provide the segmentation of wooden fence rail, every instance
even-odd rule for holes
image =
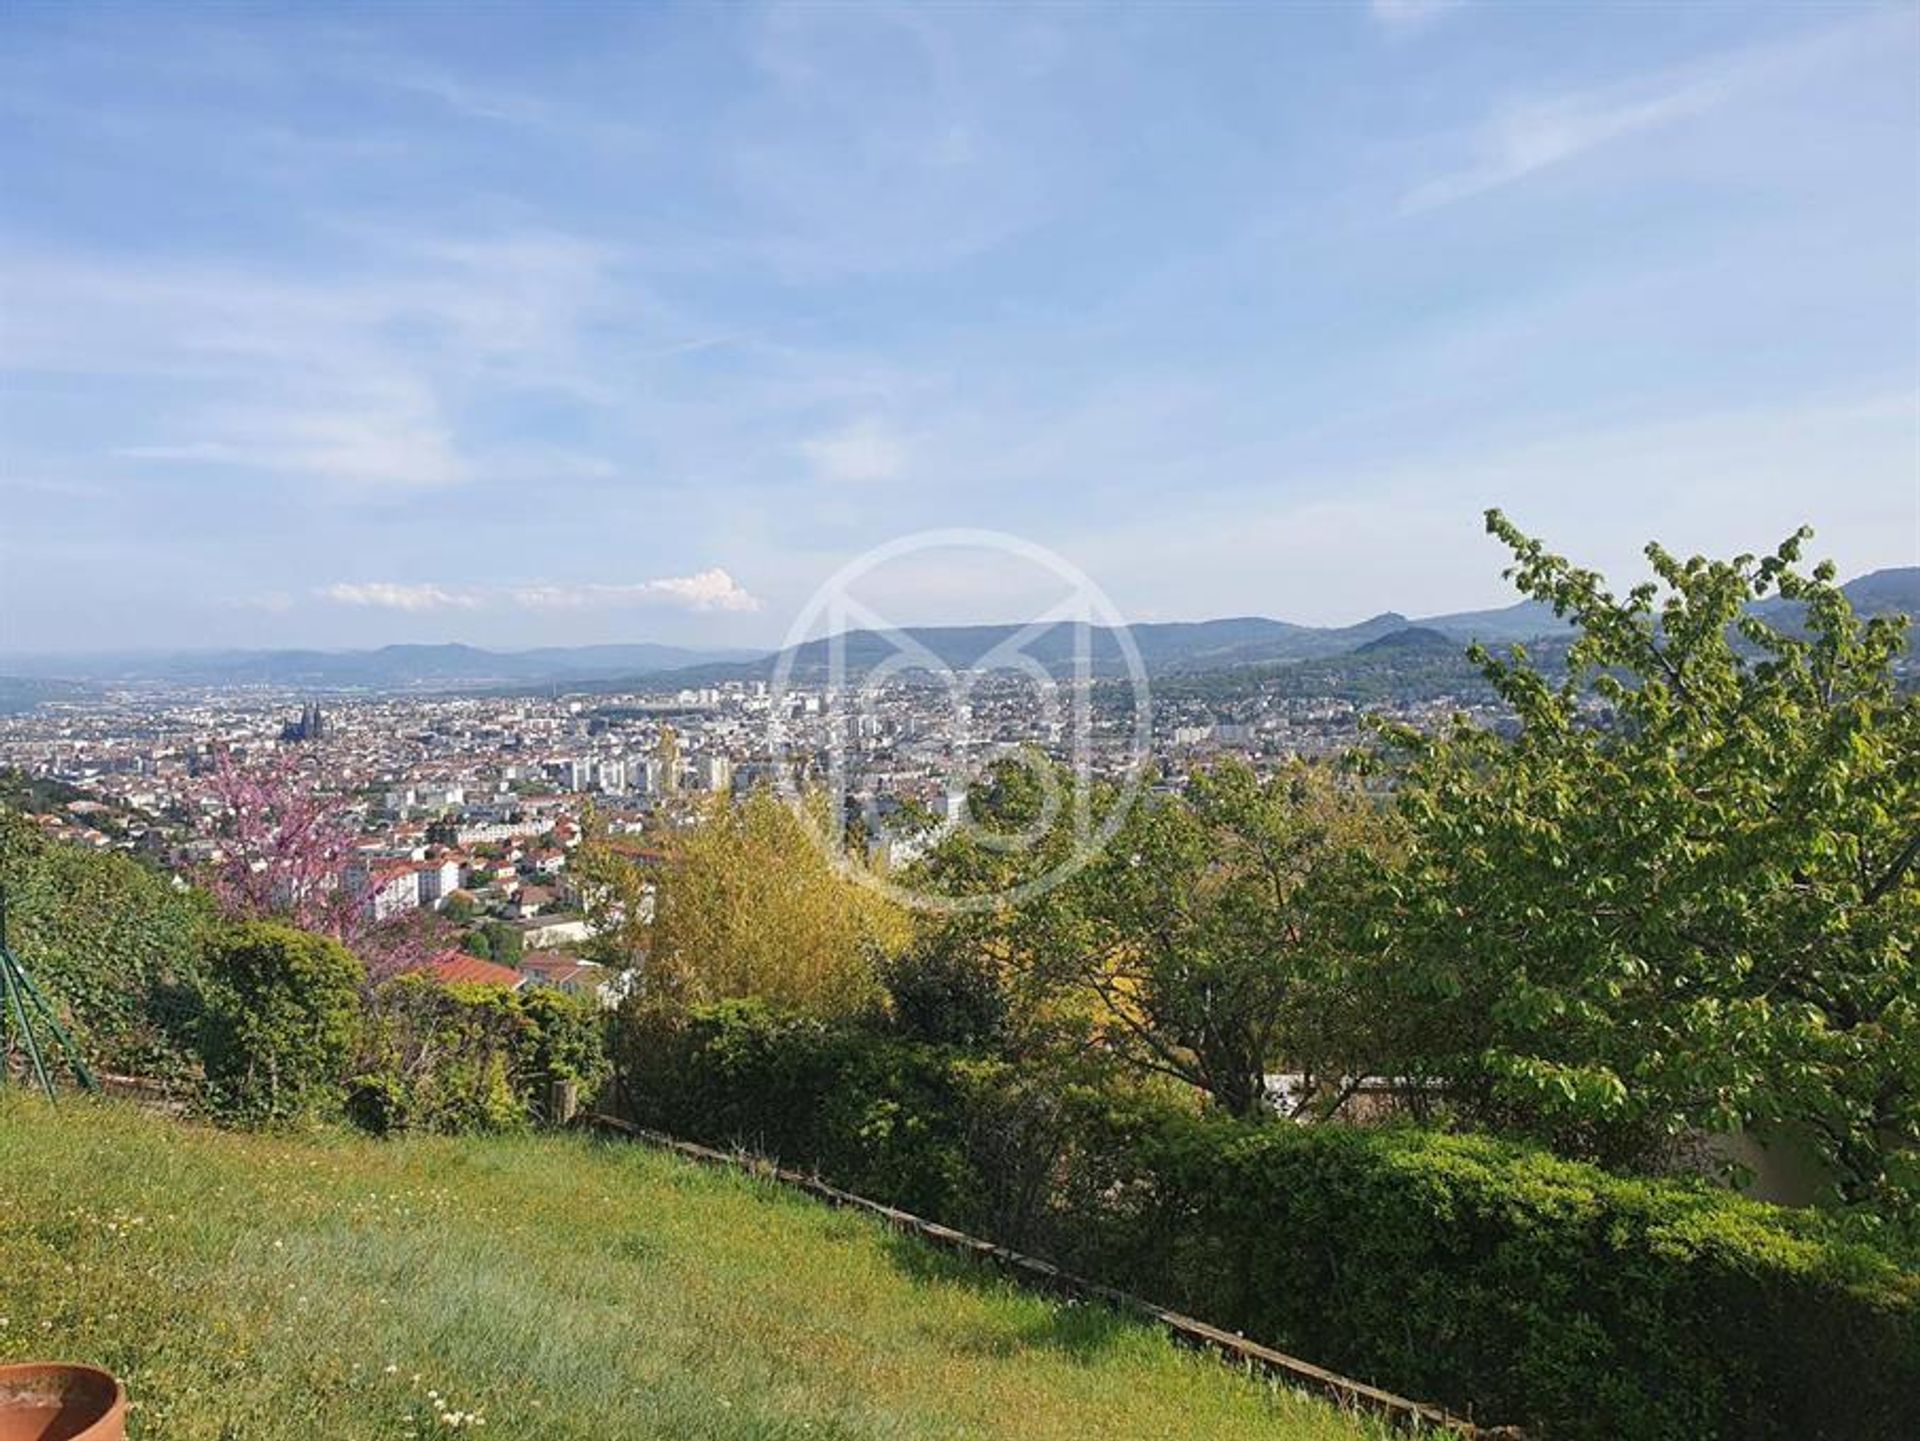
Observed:
[[[783,1167],[763,1157],[719,1150],[646,1129],[605,1114],[591,1112],[580,1115],[578,1125],[637,1141],[704,1164],[743,1171],[807,1193],[834,1206],[875,1215],[897,1230],[920,1237],[938,1247],[986,1261],[1026,1284],[1050,1292],[1098,1302],[1155,1323],[1179,1341],[1319,1393],[1346,1408],[1374,1413],[1414,1430],[1441,1430],[1475,1441],[1525,1441],[1525,1432],[1514,1426],[1482,1426],[1433,1404],[1412,1400],[1334,1372],[1117,1289],[1062,1270],[1048,1262],[832,1186],[816,1176]]]

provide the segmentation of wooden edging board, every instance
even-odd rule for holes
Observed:
[[[1180,1340],[1321,1393],[1342,1405],[1375,1413],[1415,1430],[1446,1430],[1473,1441],[1525,1441],[1524,1431],[1513,1426],[1481,1427],[1436,1405],[1412,1400],[1339,1374],[1103,1284],[1069,1273],[1047,1262],[833,1186],[816,1177],[749,1154],[722,1151],[650,1130],[602,1113],[582,1113],[575,1124],[628,1138],[704,1164],[749,1172],[804,1192],[833,1205],[878,1216],[897,1230],[914,1234],[940,1247],[985,1260],[1037,1288],[1092,1300],[1152,1321]]]

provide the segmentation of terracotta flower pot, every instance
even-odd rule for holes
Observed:
[[[124,1441],[126,1410],[125,1390],[111,1373],[91,1366],[34,1362],[0,1366],[0,1441]]]

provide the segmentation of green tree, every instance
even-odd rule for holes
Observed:
[[[363,967],[338,941],[272,922],[253,921],[237,924],[218,936],[209,949],[209,998],[203,1033],[207,1074],[228,1113],[252,1120],[277,1120],[333,1110],[341,1099],[341,1084],[353,1055],[359,1029]]]
[[[1194,775],[1184,795],[1150,797],[1135,808],[1096,861],[1040,906],[1050,911],[1034,944],[1044,966],[1099,998],[1106,1030],[1126,1060],[1193,1085],[1231,1113],[1252,1118],[1270,1110],[1266,1075],[1282,1067],[1303,1078],[1297,1105],[1337,1109],[1360,1070],[1328,1003],[1345,981],[1341,900],[1360,859],[1386,853],[1394,843],[1392,823],[1380,804],[1325,766],[1297,762],[1263,777],[1242,761],[1226,760]]]
[[[517,966],[522,958],[524,947],[524,934],[518,929],[505,921],[489,920],[480,929],[487,942],[486,955],[497,963],[508,967]]]
[[[929,1043],[990,1050],[1004,1046],[1009,1039],[1011,999],[1000,967],[965,928],[946,924],[924,925],[908,947],[884,963],[880,973],[888,994],[893,1027],[904,1037]]]
[[[346,1110],[355,1123],[381,1134],[413,1129],[452,1133],[514,1129],[545,1116],[550,1082],[573,1081],[591,1095],[605,1077],[604,1014],[597,1004],[544,986],[516,991],[490,984],[443,984],[419,973],[396,978],[376,988],[369,999]]]
[[[837,868],[793,808],[764,789],[735,804],[722,795],[705,802],[694,825],[678,834],[659,881],[649,952],[641,973],[641,990],[648,996],[679,1005],[752,996],[817,1016],[849,1016],[878,1006],[882,994],[876,968],[879,959],[907,942],[907,922],[897,907]]]
[[[956,897],[1009,894],[1037,881],[1054,881],[1019,902],[930,921],[890,975],[898,1020],[914,1033],[941,1035],[943,1008],[1011,1055],[1090,1050],[1193,1087],[1236,1115],[1270,1114],[1265,1076],[1282,1067],[1302,1078],[1295,1105],[1321,1113],[1337,1110],[1367,1068],[1359,1043],[1370,1035],[1346,987],[1348,915],[1361,862],[1393,848],[1395,826],[1385,807],[1328,767],[1295,763],[1263,777],[1235,759],[1196,774],[1184,795],[1151,791],[1117,818],[1121,795],[1107,785],[1086,786],[1032,755],[1000,762],[968,796],[972,825],[946,837],[914,875],[915,884]],[[1112,837],[1091,854],[1075,846],[1074,817],[1094,836],[1114,821]]]
[[[653,865],[642,859],[635,846],[615,843],[597,807],[590,800],[582,808],[580,842],[569,863],[569,871],[583,911],[593,933],[584,949],[588,958],[621,971],[634,971],[645,961],[650,945],[655,886]]]
[[[1897,689],[1892,664],[1905,643],[1903,618],[1857,618],[1827,564],[1800,571],[1803,530],[1765,559],[1680,560],[1654,545],[1646,551],[1657,579],[1620,596],[1490,511],[1487,525],[1514,553],[1510,579],[1578,628],[1563,681],[1550,683],[1523,653],[1473,655],[1520,725],[1511,738],[1460,721],[1435,737],[1394,729],[1400,810],[1411,835],[1406,866],[1382,879],[1383,908],[1374,919],[1376,1011],[1418,1017],[1397,1058],[1403,1072],[1435,1081],[1470,1121],[1545,1139],[1563,1151],[1621,1165],[1657,1164],[1673,1145],[1697,1134],[1750,1130],[1814,1145],[1846,1201],[1892,1211],[1909,1210],[1920,1193],[1920,988],[1913,948],[1920,931],[1920,700]]]

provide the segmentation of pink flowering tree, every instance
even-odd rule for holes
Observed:
[[[212,792],[223,803],[222,859],[209,870],[205,881],[225,913],[244,919],[276,919],[338,940],[361,959],[372,982],[421,967],[451,944],[444,923],[430,911],[413,911],[380,922],[374,915],[372,874],[360,861],[357,831],[338,801],[307,780],[289,757],[242,765],[223,754],[212,777]]]

